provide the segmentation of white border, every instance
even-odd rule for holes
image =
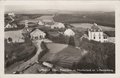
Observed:
[[[114,74],[22,74],[18,75],[14,74],[16,75],[12,74],[4,74],[4,14],[3,16],[4,12],[4,6],[7,5],[34,5],[32,4],[37,5],[38,3],[38,6],[40,2],[47,3],[51,2],[51,1],[46,1],[47,2],[43,1],[1,1],[0,4],[0,78],[44,78],[42,77],[46,78],[50,77],[51,78],[57,78],[55,77],[62,78],[120,78],[120,67],[119,63],[120,65],[119,61],[120,57],[119,58],[120,54],[120,46],[119,48],[120,42],[120,30],[119,32],[120,28],[120,2],[118,1],[81,1],[79,2],[92,3],[96,3],[96,4],[98,3],[111,4],[115,5],[116,9],[115,7],[116,15],[116,29],[115,27],[116,31],[116,73]],[[61,2],[61,1],[56,0],[58,1],[57,2]],[[52,1],[53,2],[55,2],[57,1]]]

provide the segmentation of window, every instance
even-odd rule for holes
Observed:
[[[104,35],[104,39],[107,39],[106,35],[105,37]]]
[[[100,35],[99,38],[100,39],[101,39]]]
[[[38,38],[39,37],[35,37],[36,41]]]

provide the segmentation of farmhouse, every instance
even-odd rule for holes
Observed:
[[[55,24],[51,26],[52,29],[57,28],[61,29],[59,28],[65,28],[64,24],[59,22],[55,22]]]
[[[33,30],[30,34],[31,39],[34,40],[44,39],[46,35],[47,34],[42,31],[38,29],[34,29],[36,30]]]
[[[12,28],[12,27],[9,23],[4,27],[7,28]]]
[[[95,22],[94,25],[89,29],[88,30],[88,39],[91,40],[102,42],[107,42],[107,39],[108,37],[102,30]]]
[[[36,19],[43,22],[45,26],[49,27],[50,26],[54,24],[53,16],[49,15],[45,15],[47,16],[43,16],[36,18]]]
[[[38,25],[44,25],[44,23],[40,20],[39,22],[38,20]]]
[[[71,29],[66,29],[64,33],[65,36],[74,36],[75,34],[75,32]]]
[[[17,28],[17,25],[14,23],[10,23],[6,24],[5,28]]]

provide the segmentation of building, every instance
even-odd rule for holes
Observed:
[[[43,16],[36,18],[36,20],[41,21],[43,22],[46,27],[51,27],[49,26],[54,25],[54,21],[53,17],[55,16],[49,15],[45,15],[47,16]]]
[[[38,29],[34,29],[30,34],[31,39],[34,40],[44,39],[46,35],[47,34],[42,31]]]
[[[9,15],[8,16],[16,17],[14,16],[16,15],[12,12],[11,12],[7,14]]]
[[[59,22],[55,22],[54,25],[51,26],[51,29],[57,28],[61,29],[59,28],[65,28],[65,25],[64,24]]]
[[[107,42],[107,39],[108,37],[102,30],[95,22],[94,25],[89,29],[88,30],[88,39],[91,40],[102,42]]]
[[[13,22],[11,23],[6,24],[5,28],[17,28],[18,26],[14,23]]]
[[[25,26],[22,30],[22,34],[27,34],[31,32],[32,30],[32,28],[29,28],[28,21],[29,20],[25,20]]]
[[[75,32],[71,29],[66,29],[64,33],[65,36],[74,36],[75,34]]]
[[[39,22],[38,20],[38,25],[44,25],[44,23],[40,20]]]

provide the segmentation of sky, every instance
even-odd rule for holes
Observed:
[[[52,11],[56,10],[60,10],[71,11],[106,11],[104,12],[108,11],[106,12],[110,11],[114,11],[115,8],[113,4],[112,3],[102,2],[104,1],[100,2],[87,2],[83,1],[85,2],[77,1],[41,1],[36,3],[32,2],[28,3],[30,4],[26,3],[28,4],[24,3],[19,3],[21,4],[17,5],[18,3],[11,4],[7,4],[5,7],[5,11],[7,12],[12,11],[18,12],[16,11],[29,11],[44,10],[54,10]]]

